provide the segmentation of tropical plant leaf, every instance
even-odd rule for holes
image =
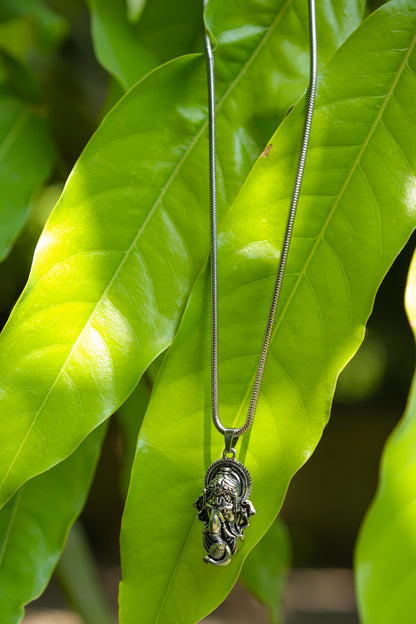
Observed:
[[[415,496],[416,486],[416,459],[415,455],[416,433],[416,376],[413,381],[408,403],[404,417],[387,442],[381,462],[380,481],[376,495],[360,531],[355,558],[356,585],[359,610],[363,624],[385,624],[395,621],[405,624],[413,624],[416,610],[415,583],[416,557],[415,540],[416,512]],[[406,307],[410,323],[416,338],[416,254],[410,268],[406,292]]]
[[[106,427],[102,425],[87,438],[79,448],[67,460],[24,485],[0,512],[0,614],[2,624],[19,624],[24,614],[24,605],[39,596],[44,589],[60,556],[70,527],[82,509],[91,483]]]
[[[209,464],[222,455],[223,441],[212,425],[210,411],[210,380],[209,275],[205,268],[192,293],[175,341],[164,362],[142,426],[122,526],[122,578],[120,598],[121,624],[159,624],[196,623],[223,600],[236,580],[245,557],[270,527],[280,508],[291,477],[309,457],[318,442],[327,419],[336,377],[359,346],[379,283],[415,227],[416,111],[413,104],[416,93],[416,8],[413,1],[398,0],[371,15],[336,54],[320,78],[308,160],[295,230],[255,423],[249,434],[244,436],[238,454],[251,473],[253,482],[252,500],[257,512],[246,532],[245,543],[227,567],[220,569],[203,564],[202,527],[191,505],[202,492],[204,475]],[[305,106],[304,100],[292,111],[271,141],[272,149],[260,158],[223,223],[219,238],[220,414],[226,427],[240,426],[244,420],[274,282],[298,156]]]
[[[204,60],[199,56],[183,57],[151,73],[114,108],[83,152],[39,241],[29,282],[0,338],[0,438],[2,450],[0,461],[0,504],[4,504],[24,482],[66,458],[90,432],[124,402],[151,361],[170,344],[191,287],[205,259],[208,245],[206,101]],[[298,54],[307,46],[306,25],[298,19],[298,7],[304,3],[277,0],[246,2],[228,18],[225,3],[218,2],[218,29],[212,13],[213,29],[217,37],[218,126],[221,133],[219,203],[220,214],[235,196],[250,167],[266,140],[256,120],[276,106],[276,94],[285,84],[287,89],[274,115],[277,120],[305,85],[305,68],[285,48],[291,40]],[[337,16],[345,31],[353,23],[350,10],[344,20],[345,4],[337,2],[320,27],[327,36],[321,50],[328,54],[340,37]],[[271,55],[284,56],[285,71],[281,73]],[[266,67],[274,73],[274,80],[264,88]],[[286,63],[293,71],[290,81],[286,74]],[[244,29],[249,16],[254,27]],[[251,96],[262,91],[262,98]],[[231,173],[225,180],[223,170]]]
[[[244,585],[260,602],[266,606],[269,612],[270,620],[273,624],[279,624],[283,622],[282,607],[287,574],[291,558],[290,537],[286,527],[281,521],[276,521],[249,554],[245,561],[240,574],[240,580]]]
[[[0,99],[0,210],[0,259],[4,258],[26,219],[28,213],[30,199],[34,191],[46,180],[50,173],[54,159],[54,151],[49,134],[45,117],[12,96],[2,95]]]
[[[163,63],[182,54],[199,51],[201,36],[201,3],[190,0],[181,0],[177,2],[166,0],[153,0],[142,7],[142,1],[135,7],[136,0],[126,9],[126,0],[90,0],[92,36],[96,55],[101,64],[117,79],[125,90],[131,87],[147,73]],[[136,9],[140,9],[139,15]]]

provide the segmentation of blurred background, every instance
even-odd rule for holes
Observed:
[[[281,515],[290,536],[291,564],[284,601],[285,621],[289,624],[357,623],[352,576],[352,559],[357,531],[376,489],[380,456],[385,440],[403,413],[415,362],[413,338],[404,313],[403,300],[407,272],[416,240],[414,236],[386,276],[377,297],[364,342],[357,355],[341,375],[335,397],[331,419],[312,458],[293,479]],[[88,9],[81,0],[52,0],[43,11],[27,10],[30,2],[0,0],[0,93],[12,93],[31,105],[44,108],[53,149],[50,171],[41,189],[36,191],[31,200],[28,220],[8,256],[0,266],[0,323],[4,324],[27,279],[36,241],[74,163],[104,114],[120,92],[94,58]],[[72,587],[73,569],[84,569],[88,594],[96,596],[96,601],[115,613],[119,576],[119,533],[123,503],[128,481],[128,464],[121,457],[130,457],[134,450],[125,433],[137,429],[139,419],[132,423],[129,412],[141,413],[145,409],[157,363],[141,384],[132,400],[132,406],[112,419],[102,455],[88,501],[50,586],[42,597],[28,608],[25,624],[75,624],[81,621],[71,613],[71,603],[78,607],[83,600]],[[239,584],[224,604],[206,620],[207,624],[267,622],[267,611]]]

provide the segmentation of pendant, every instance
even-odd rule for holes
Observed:
[[[223,458],[218,460],[211,464],[206,473],[204,491],[194,504],[198,512],[198,518],[204,523],[203,536],[203,543],[207,553],[204,558],[204,562],[219,566],[227,566],[237,549],[238,540],[244,540],[244,530],[249,524],[249,517],[256,513],[254,506],[248,499],[251,491],[251,477],[246,467],[235,459],[235,450],[231,449],[233,456],[227,457],[228,451],[224,451]]]

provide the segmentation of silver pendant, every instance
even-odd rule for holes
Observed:
[[[227,451],[224,451],[223,458],[218,460],[211,464],[206,473],[204,491],[194,504],[198,512],[198,518],[204,523],[203,542],[207,554],[204,558],[204,562],[219,566],[226,566],[231,560],[232,555],[236,552],[238,540],[244,540],[244,530],[249,524],[249,517],[256,513],[253,504],[248,500],[251,490],[251,477],[246,467],[235,459],[235,452],[233,448],[234,453],[232,458],[227,457]]]

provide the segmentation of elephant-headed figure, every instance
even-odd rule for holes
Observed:
[[[205,562],[218,566],[226,566],[230,561],[232,555],[236,552],[238,539],[244,539],[244,530],[249,524],[249,517],[256,513],[253,505],[248,499],[251,489],[251,478],[245,466],[234,459],[223,458],[218,460],[211,465],[206,472],[204,493],[195,502],[199,519],[204,523],[203,538],[204,547],[207,553],[204,558]]]

